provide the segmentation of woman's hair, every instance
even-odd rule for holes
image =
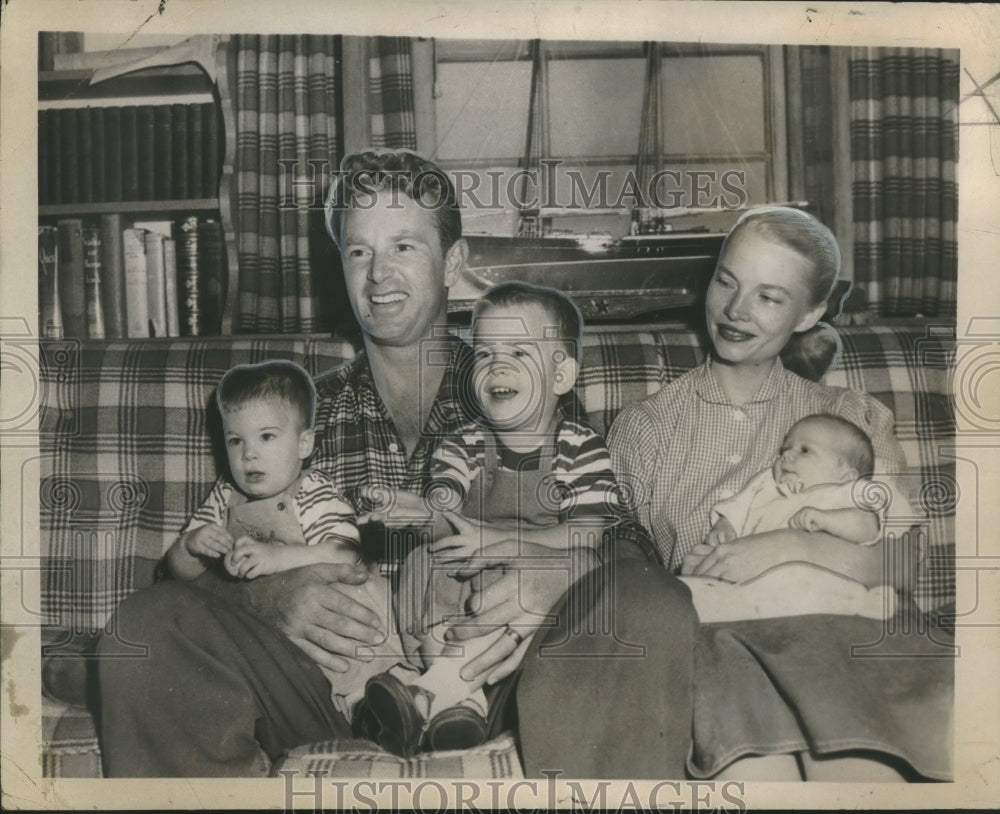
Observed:
[[[328,193],[325,203],[325,219],[327,230],[334,242],[340,247],[342,225],[345,214],[353,207],[363,209],[373,207],[376,193],[388,189],[396,201],[401,193],[433,213],[442,249],[446,252],[462,235],[462,221],[455,188],[448,175],[432,162],[409,150],[376,149],[349,154],[342,159],[339,172]]]
[[[772,240],[793,250],[812,263],[813,275],[809,282],[811,305],[815,306],[826,301],[832,293],[840,273],[841,261],[839,246],[831,230],[807,212],[789,207],[771,206],[750,209],[739,218],[725,239],[720,254],[724,254],[726,245],[734,236],[751,227]]]
[[[583,320],[580,310],[572,299],[562,292],[552,288],[512,280],[497,284],[484,293],[474,306],[473,323],[488,307],[515,307],[533,304],[542,307],[551,318],[557,332],[555,338],[561,341],[570,356],[580,363],[582,358],[582,342]]]
[[[813,272],[809,280],[810,304],[814,307],[827,301],[835,288],[841,270],[841,256],[839,246],[831,230],[808,212],[788,207],[767,206],[750,209],[739,218],[726,237],[720,252],[721,257],[729,241],[737,234],[750,228],[779,244],[791,249],[811,262]],[[807,330],[793,335],[781,353],[782,362],[786,368],[806,379],[817,381],[835,367],[842,353],[842,343],[835,329],[824,321]]]
[[[295,363],[287,360],[273,360],[254,364],[239,365],[229,370],[221,379],[216,391],[217,402],[221,413],[240,408],[250,403],[273,400],[282,402],[298,412],[303,428],[312,429],[315,417],[316,390],[312,379],[306,371]]]

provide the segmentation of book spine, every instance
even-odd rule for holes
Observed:
[[[181,225],[181,248],[178,274],[180,331],[182,336],[198,336],[200,332],[199,293],[199,266],[198,223],[197,218],[192,216],[185,219]]]
[[[121,164],[122,186],[122,201],[134,201],[139,199],[138,172],[138,131],[137,127],[138,115],[138,110],[136,106],[126,106],[121,109]]]
[[[58,283],[58,251],[59,235],[57,227],[47,226],[39,226],[38,258],[39,280],[39,337],[47,339],[63,339],[63,326]]]
[[[206,193],[202,188],[202,176],[203,170],[202,163],[204,147],[203,140],[202,106],[198,103],[191,103],[188,107],[188,189],[190,197],[195,198],[204,197]]]
[[[172,140],[173,153],[172,162],[173,177],[172,182],[173,194],[176,199],[184,199],[189,197],[188,176],[188,109],[186,104],[173,104],[171,113],[173,131]]]
[[[105,329],[103,313],[101,276],[101,243],[99,229],[89,225],[83,229],[84,261],[84,275],[87,327],[87,336],[91,339],[105,339]]]
[[[48,202],[52,204],[62,203],[62,167],[61,144],[61,110],[50,110],[47,118],[46,155],[48,162]]]
[[[79,146],[77,109],[60,109],[60,147],[62,182],[62,188],[61,203],[79,203]]]
[[[176,337],[180,335],[178,300],[177,275],[176,244],[175,240],[171,238],[165,238],[163,242],[163,260],[165,287],[166,323],[167,336]]]
[[[123,231],[123,249],[126,289],[126,329],[129,338],[143,338],[149,336],[148,303],[145,246],[143,230],[128,228]]]
[[[38,113],[38,155],[37,159],[38,167],[38,201],[41,206],[51,203],[48,171],[50,164],[47,154],[48,122],[50,110],[40,109]]]
[[[154,197],[159,200],[166,200],[177,197],[173,190],[173,180],[172,109],[170,105],[156,105],[154,109]]]
[[[78,160],[78,179],[79,187],[78,202],[89,203],[93,201],[94,183],[93,171],[92,112],[90,108],[79,108],[77,112]]]
[[[59,240],[58,262],[59,298],[62,306],[64,331],[65,337],[86,338],[87,334],[86,313],[86,303],[84,283],[83,240],[83,227],[82,220],[74,218],[58,220]]]
[[[103,304],[106,338],[114,339],[126,337],[125,300],[125,274],[123,257],[121,216],[117,214],[108,214],[100,216]]]
[[[205,335],[215,335],[221,332],[222,307],[224,302],[223,245],[221,224],[215,219],[205,219],[199,223],[198,234],[199,264],[199,304],[201,333]]]
[[[203,166],[202,197],[214,197],[217,193],[221,163],[219,151],[221,144],[220,134],[221,126],[220,117],[221,113],[214,102],[202,103],[202,118],[204,153]]]
[[[153,200],[155,196],[155,155],[154,148],[155,132],[154,109],[153,105],[139,105],[137,113],[138,186],[138,199],[144,201]]]
[[[121,201],[123,197],[122,180],[122,136],[121,109],[116,107],[103,108],[104,126],[104,132],[105,200],[112,202]]]
[[[167,335],[166,329],[167,323],[165,292],[166,288],[164,270],[163,245],[164,235],[146,230],[145,238],[148,314],[150,326],[149,335],[153,337],[163,337]]]
[[[92,188],[93,192],[92,199],[96,202],[103,202],[107,200],[106,180],[105,125],[105,118],[103,110],[95,107],[91,112],[92,170]]]

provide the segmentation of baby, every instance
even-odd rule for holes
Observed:
[[[326,472],[302,468],[314,445],[315,386],[307,372],[291,361],[278,360],[234,367],[223,376],[215,393],[222,419],[231,480],[222,476],[165,556],[168,569],[177,579],[194,580],[214,562],[221,560],[230,576],[247,579],[319,563],[357,564],[360,560],[360,539],[354,513]],[[332,702],[347,716],[362,697],[367,678],[385,669],[376,659],[367,664],[354,660],[348,673],[325,672],[333,682]],[[390,596],[387,580],[372,572],[365,584],[339,586],[378,614],[384,626]],[[402,652],[398,639],[372,649],[397,655]]]
[[[800,419],[786,434],[777,458],[771,468],[758,474],[733,498],[716,504],[711,511],[713,524],[706,541],[713,546],[741,537],[785,527],[794,527],[813,532],[823,531],[858,544],[873,544],[879,536],[878,515],[858,507],[852,495],[855,482],[861,477],[871,475],[874,465],[874,453],[870,440],[858,427],[834,415],[816,414]]]
[[[488,290],[477,304],[474,315],[472,387],[481,410],[481,419],[446,439],[434,454],[431,486],[425,499],[399,491],[391,508],[372,513],[371,519],[422,518],[433,523],[435,538],[453,535],[452,525],[465,534],[465,547],[451,547],[447,553],[454,558],[474,557],[489,543],[513,537],[566,551],[571,545],[598,546],[605,530],[624,516],[624,508],[603,439],[576,419],[578,404],[572,391],[578,375],[583,321],[573,301],[559,291],[511,281]],[[462,623],[469,588],[432,565],[427,545],[408,558],[401,575],[401,608],[418,618],[415,626],[399,623],[410,662],[370,680],[365,698],[380,727],[375,738],[386,748],[404,756],[418,749],[464,748],[482,741],[486,734],[484,680],[464,681],[459,670],[502,636],[510,636],[521,649],[530,644],[512,625],[457,646],[446,643],[444,634],[450,626]],[[572,536],[566,522],[574,522]]]
[[[859,505],[855,489],[857,479],[870,477],[874,467],[874,453],[869,437],[852,423],[834,415],[814,414],[797,421],[787,433],[772,468],[759,472],[736,496],[718,503],[711,509],[712,526],[705,543],[713,547],[755,534],[790,527],[812,532],[823,532],[862,545],[874,544],[880,537],[879,515]],[[840,574],[808,563],[783,563],[740,585],[691,575],[681,577],[690,588],[702,623],[814,613],[854,614],[882,619],[894,613],[896,595],[886,586],[871,589]]]

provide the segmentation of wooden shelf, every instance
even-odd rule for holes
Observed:
[[[109,79],[94,85],[89,84],[93,70],[74,70],[39,72],[38,97],[40,102],[63,100],[92,100],[113,97],[136,97],[153,98],[187,94],[212,93],[213,85],[204,71],[194,64],[183,64],[176,66],[149,68],[136,71]],[[169,97],[163,101],[169,103]]]
[[[199,212],[219,210],[220,204],[217,198],[208,199],[188,199],[86,203],[74,203],[39,206],[39,217],[85,216],[112,213],[156,213],[178,211],[186,211]]]

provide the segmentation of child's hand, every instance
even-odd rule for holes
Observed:
[[[801,529],[810,532],[814,532],[823,531],[825,527],[823,520],[823,511],[807,505],[795,513],[789,520],[789,527]]]
[[[447,512],[444,516],[455,530],[453,534],[432,543],[430,549],[433,554],[439,556],[442,561],[465,560],[478,556],[487,548],[512,539],[516,541],[518,537],[518,532],[501,528],[466,517],[455,512]]]
[[[193,556],[214,558],[218,558],[229,553],[233,547],[233,538],[226,529],[216,524],[207,524],[191,531],[184,537],[184,545],[187,552]]]
[[[358,493],[361,498],[373,504],[373,510],[358,517],[358,525],[370,522],[392,523],[420,523],[430,518],[431,513],[421,496],[402,490],[369,486],[360,488]]]
[[[236,541],[224,561],[226,570],[231,576],[242,579],[252,579],[258,576],[275,573],[281,570],[279,559],[283,546],[275,543],[264,543],[256,541],[249,537],[243,536]]]
[[[705,544],[713,548],[721,544],[727,543],[737,538],[737,534],[736,530],[730,521],[725,516],[720,516],[711,529],[705,539]]]

